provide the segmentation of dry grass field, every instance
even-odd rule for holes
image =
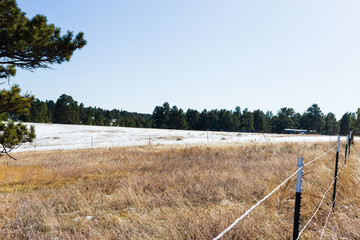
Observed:
[[[292,143],[260,144],[249,143],[240,145],[202,146],[181,147],[177,146],[155,146],[59,151],[17,153],[13,155],[19,160],[2,158],[0,166],[0,239],[211,239],[221,232],[243,213],[295,171],[298,156],[303,156],[306,163],[325,152],[335,144]],[[221,239],[290,239],[292,235],[295,188],[295,177],[252,212]],[[325,233],[325,239],[360,239],[360,163],[360,151],[356,145],[348,162],[341,170],[339,178],[341,185],[334,212],[330,217]],[[331,183],[334,173],[335,150],[304,169],[304,175],[301,224],[301,229],[318,206],[324,193]],[[331,205],[332,189],[328,194],[319,212],[303,234],[301,239],[318,239]],[[342,163],[344,154],[342,149],[340,160]]]

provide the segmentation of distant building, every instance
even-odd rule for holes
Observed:
[[[308,131],[307,130],[299,129],[284,129],[284,133],[287,134],[308,134]]]

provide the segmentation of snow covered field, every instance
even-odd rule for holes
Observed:
[[[257,142],[325,142],[331,141],[335,143],[336,136],[297,135],[271,134],[250,133],[228,132],[218,132],[174,130],[154,129],[92,126],[53,124],[46,124],[32,123],[35,127],[37,137],[34,142],[25,144],[15,151],[48,150],[70,149],[111,147],[145,145],[150,143],[155,145],[160,144],[166,145],[173,144],[191,145],[198,144]]]

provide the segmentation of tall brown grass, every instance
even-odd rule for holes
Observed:
[[[307,162],[322,154],[330,148],[332,144],[280,143],[278,144],[254,144],[180,147],[170,146],[154,146],[64,151],[34,152],[20,153],[16,154],[17,161],[3,158],[0,167],[0,239],[211,239],[227,227],[238,217],[296,170],[297,157],[303,156]],[[295,188],[295,177],[252,212],[223,237],[223,239],[290,239],[292,235]],[[360,185],[360,154],[356,145],[347,164],[342,168],[339,178],[341,185],[336,204],[335,211],[331,215],[325,231],[325,239],[360,239],[360,194],[358,189]],[[323,194],[332,182],[334,171],[335,150],[304,169],[304,175],[301,226],[305,224],[319,204]],[[319,212],[303,234],[303,239],[315,239],[319,237],[331,204],[332,190],[328,194]],[[343,161],[343,151],[339,161]]]

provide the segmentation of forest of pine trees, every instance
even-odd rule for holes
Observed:
[[[114,126],[144,128],[180,129],[193,130],[226,131],[256,132],[277,133],[281,133],[287,128],[314,130],[320,134],[341,134],[346,135],[350,129],[360,129],[360,107],[356,113],[347,112],[338,121],[333,113],[324,114],[318,105],[314,104],[307,109],[303,114],[297,113],[293,109],[285,107],[280,109],[275,115],[271,111],[264,112],[260,110],[250,111],[246,108],[242,110],[239,106],[232,110],[221,109],[197,111],[193,109],[183,110],[166,102],[160,106],[156,106],[152,114],[145,114],[133,113],[117,109],[107,110],[95,107],[86,107],[81,103],[79,104],[70,96],[63,94],[55,101],[42,101],[36,98],[31,105],[30,114],[26,116],[16,115],[10,117],[14,120],[27,122],[46,123],[75,124],[106,126]]]

